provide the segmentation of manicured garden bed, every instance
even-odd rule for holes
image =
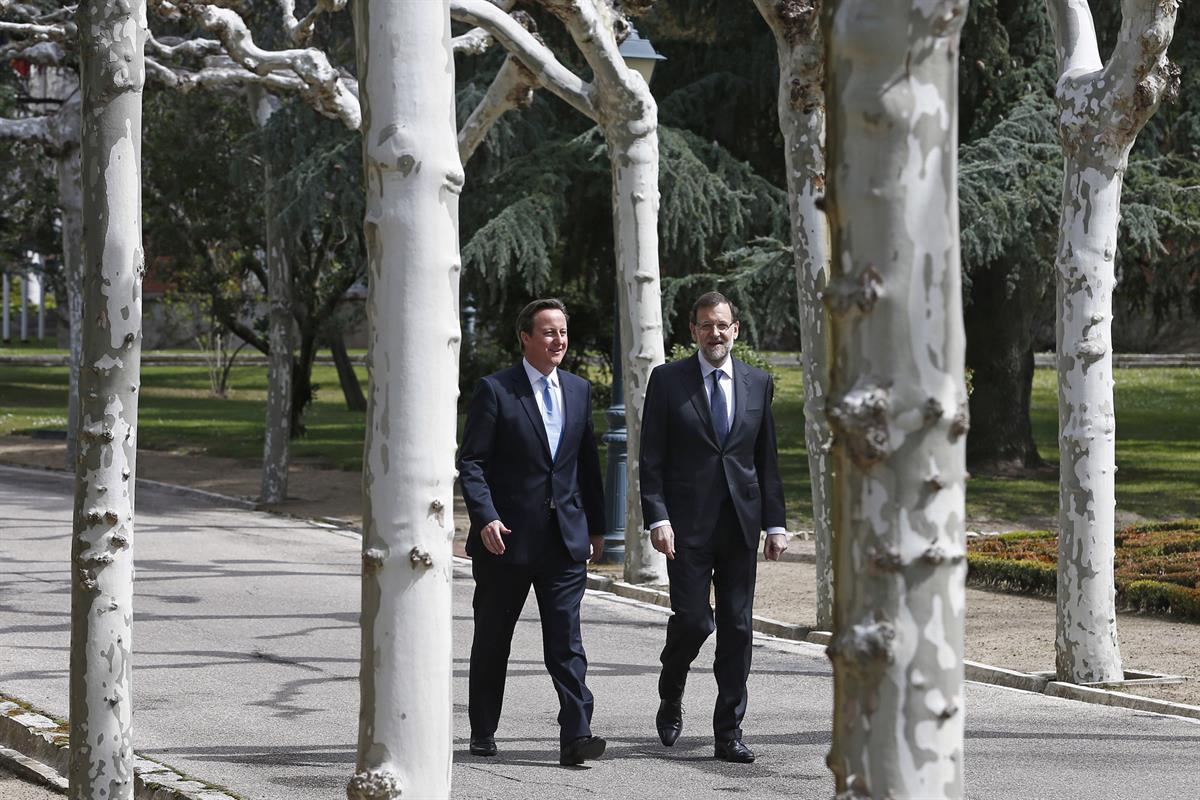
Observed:
[[[1139,611],[1200,622],[1200,519],[1134,525],[1115,532],[1115,568],[1118,609]],[[1026,593],[1054,596],[1056,592],[1058,546],[1057,533],[1052,531],[1021,531],[973,539],[968,544],[969,583]]]

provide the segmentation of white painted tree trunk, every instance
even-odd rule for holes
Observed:
[[[605,127],[613,176],[613,203],[615,240],[618,271],[618,301],[628,449],[627,475],[626,542],[624,577],[630,583],[666,583],[666,558],[651,546],[642,520],[638,458],[645,394],[651,370],[665,360],[658,258],[658,216],[660,196],[658,188],[658,146],[656,108],[652,101],[643,105],[644,117],[638,120],[619,120]]]
[[[80,435],[73,523],[71,584],[72,620],[70,663],[70,797],[74,800],[129,800],[133,797],[132,668],[133,531],[138,388],[140,382],[142,245],[141,240],[141,93],[145,76],[143,56],[147,22],[145,0],[119,4],[86,0],[78,12],[82,94],[82,154],[84,234],[83,336],[79,391]]]
[[[963,794],[963,646],[965,607],[965,445],[967,399],[964,380],[965,335],[962,322],[956,161],[958,36],[966,10],[966,0],[929,5],[878,0],[840,0],[827,16],[829,214],[833,259],[826,299],[831,316],[833,353],[829,418],[834,431],[834,637],[828,651],[834,667],[833,745],[828,759],[839,798],[961,798]]]
[[[263,155],[264,179],[265,234],[268,284],[268,386],[261,484],[261,503],[280,503],[286,500],[289,462],[293,379],[293,317],[291,275],[284,230],[278,218],[278,201],[269,160]],[[259,87],[251,86],[247,93],[256,127],[262,132],[280,106],[279,100]]]
[[[1136,135],[1155,111],[1163,95],[1178,87],[1178,70],[1165,59],[1176,19],[1175,0],[1126,0],[1120,37],[1107,66],[1100,58],[1090,10],[1085,0],[1047,0],[1058,55],[1059,77],[1056,92],[1065,160],[1059,244],[1056,259],[1057,287],[1057,357],[1059,402],[1060,499],[1056,655],[1058,679],[1076,682],[1118,681],[1124,678],[1116,628],[1114,560],[1115,494],[1115,423],[1112,366],[1112,296],[1117,281],[1114,269],[1123,177]]]
[[[364,511],[360,719],[357,770],[347,789],[350,800],[449,797],[451,774],[451,600],[454,470],[459,323],[458,200],[463,181],[456,141],[453,62],[448,1],[398,4],[387,0],[360,0],[355,7],[359,86],[362,104],[366,203],[365,234],[368,247],[369,404],[364,463]]]
[[[817,207],[825,192],[825,138],[824,45],[820,28],[821,0],[798,3],[775,0],[755,0],[758,10],[775,34],[779,67],[778,115],[784,144],[795,273],[798,292],[804,379],[805,440],[812,491],[817,606],[816,628],[832,630],[832,537],[831,504],[832,482],[831,434],[825,411],[828,389],[828,316],[821,298],[829,277],[829,229],[824,213]]]

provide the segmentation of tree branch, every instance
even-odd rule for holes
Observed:
[[[319,112],[328,117],[339,119],[350,129],[358,129],[361,124],[361,113],[358,101],[345,84],[339,71],[332,66],[324,53],[315,48],[270,51],[259,48],[242,18],[236,12],[207,3],[196,3],[191,0],[180,0],[178,7],[201,25],[220,39],[228,55],[244,68],[258,75],[266,75],[273,72],[290,72],[302,80],[306,87],[299,93]],[[170,5],[166,0],[160,0],[164,8]]]
[[[475,151],[485,138],[497,119],[511,109],[526,108],[532,103],[534,90],[539,87],[538,78],[510,53],[502,64],[484,96],[459,131],[458,138],[460,158],[463,164],[467,163]]]
[[[597,115],[593,100],[593,88],[560,63],[549,49],[514,19],[486,0],[451,0],[451,14],[453,19],[486,29],[512,54],[516,56],[536,77],[540,84],[594,121]]]
[[[1136,123],[1135,133],[1153,113],[1161,99],[1173,96],[1178,90],[1180,70],[1168,60],[1166,53],[1172,40],[1178,9],[1177,0],[1125,0],[1122,4],[1122,23],[1117,42],[1103,73],[1105,79],[1112,81],[1113,91],[1119,95],[1114,105],[1127,111],[1131,123]]]
[[[303,93],[306,85],[296,77],[278,73],[259,75],[234,64],[207,66],[199,70],[191,70],[163,65],[147,55],[145,62],[148,76],[164,86],[185,94],[195,89],[215,90],[232,88],[238,89],[257,84],[275,93]]]
[[[65,42],[73,38],[77,34],[73,23],[56,24],[22,23],[0,21],[0,34],[6,34],[12,36],[18,36],[35,41],[48,41]]]
[[[35,143],[44,147],[55,147],[57,143],[52,131],[52,118],[48,116],[37,116],[18,119],[0,118],[0,139],[23,141]]]
[[[492,46],[494,39],[486,29],[476,27],[461,36],[452,37],[451,43],[453,54],[482,55]],[[505,12],[510,12],[515,4],[515,0],[488,0]]]
[[[295,0],[279,0],[285,30],[291,40],[298,45],[305,45],[310,38],[317,18],[323,13],[331,13],[340,11],[345,8],[346,0],[317,0],[314,6],[304,18],[298,20],[295,14]]]
[[[621,92],[627,99],[638,102],[653,102],[647,86],[639,73],[627,66],[619,52],[618,35],[623,39],[628,24],[622,16],[604,0],[536,0],[562,22],[593,71],[593,81]]]

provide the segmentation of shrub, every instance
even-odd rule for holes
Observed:
[[[738,341],[731,349],[734,356],[738,359],[749,365],[767,372],[774,379],[778,379],[774,369],[766,355]],[[697,349],[695,345],[686,346],[675,344],[665,360],[671,362],[687,358],[696,353]]]
[[[1116,533],[1115,574],[1118,608],[1168,616],[1200,622],[1200,523],[1194,519],[1159,523],[1145,523],[1124,528]],[[971,583],[1022,593],[1054,597],[1057,590],[1057,534],[1052,531],[1020,531],[969,541],[968,579]]]

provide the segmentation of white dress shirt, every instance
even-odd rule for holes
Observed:
[[[719,386],[725,397],[728,416],[726,431],[732,431],[735,410],[734,405],[733,370],[732,360],[728,355],[720,366],[713,366],[701,355],[698,359],[707,401],[711,409],[712,380],[711,375],[714,371],[720,370],[724,374],[720,381]],[[786,528],[780,527],[773,527],[766,530],[767,535],[786,534]],[[670,524],[669,520],[661,520],[653,523],[648,528],[652,530]]]
[[[544,406],[542,383],[543,376],[549,379],[550,388],[560,419],[565,420],[563,401],[561,386],[557,372],[557,368],[553,368],[549,375],[545,376],[531,364],[528,360],[523,358],[522,363],[533,390],[534,397],[537,404],[544,423],[546,415],[546,410]]]

